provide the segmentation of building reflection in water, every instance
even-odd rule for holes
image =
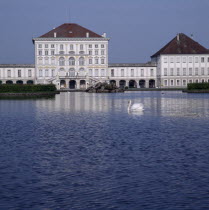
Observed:
[[[209,117],[209,96],[207,95],[197,96],[179,92],[167,92],[163,95],[159,92],[129,92],[121,94],[102,94],[75,92],[68,93],[62,93],[56,96],[55,100],[37,100],[36,103],[37,107],[40,109],[46,110],[50,112],[94,112],[98,113],[103,112],[121,112],[126,113],[131,115],[142,116],[146,115],[159,116],[189,117]],[[128,113],[127,106],[128,108],[128,102],[130,99],[135,103],[142,103],[144,107],[144,112],[132,112]]]

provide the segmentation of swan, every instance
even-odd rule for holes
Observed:
[[[129,104],[128,107],[128,111],[143,111],[144,110],[143,105],[144,104],[138,103],[132,105],[132,101],[131,100],[127,103]]]

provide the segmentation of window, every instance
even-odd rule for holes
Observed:
[[[164,57],[164,63],[167,63],[167,57]]]
[[[95,60],[95,64],[99,64],[99,59],[97,57]]]
[[[51,55],[54,55],[55,53],[53,49],[51,52]]]
[[[186,63],[186,57],[183,57],[183,63]]]
[[[89,69],[89,76],[92,76],[92,69]]]
[[[54,48],[54,44],[51,44],[51,48]]]
[[[47,68],[45,71],[45,77],[48,77],[49,75],[49,70]]]
[[[207,69],[208,71],[208,76],[209,74],[209,68]]]
[[[42,44],[40,44],[39,43],[38,48],[42,48]]]
[[[200,81],[198,79],[194,82],[198,83]]]
[[[45,44],[45,48],[48,48],[48,44]]]
[[[43,61],[41,57],[38,58],[38,63],[39,65],[43,64]]]
[[[101,62],[101,64],[105,64],[105,61],[102,57]]]
[[[167,86],[168,84],[167,80],[164,80],[164,86]]]
[[[70,44],[70,50],[73,50],[74,49],[73,44]]]
[[[204,63],[204,57],[201,57],[201,63]]]
[[[45,55],[48,55],[48,51],[45,51]]]
[[[164,68],[164,76],[167,76],[167,68]]]
[[[177,68],[177,76],[180,76],[180,68]]]
[[[189,75],[192,76],[192,68],[189,68]]]
[[[209,62],[209,58],[208,56],[207,62]]]
[[[172,87],[174,84],[174,80],[171,80],[170,83]]]
[[[98,50],[95,50],[95,55],[98,55]]]
[[[172,67],[170,70],[170,75],[173,76],[174,74],[174,69]]]
[[[104,48],[104,44],[103,45],[102,43],[101,48]]]
[[[105,51],[103,50],[101,50],[101,55],[105,55]]]
[[[131,69],[131,77],[134,77],[134,69]]]
[[[71,66],[75,65],[75,58],[74,57],[70,57],[69,60],[69,65]]]
[[[92,55],[92,50],[90,50],[89,53],[89,55]]]
[[[79,71],[79,75],[81,76],[85,76],[85,72],[84,68],[80,68]]]
[[[186,68],[183,68],[183,76],[186,76]]]
[[[55,65],[55,58],[52,58],[51,60],[51,64],[54,65]]]
[[[48,57],[45,57],[45,65],[48,65],[49,64],[49,60]]]
[[[8,70],[7,73],[7,77],[11,77],[11,70]]]
[[[189,80],[189,83],[192,83],[192,80]]]
[[[18,70],[18,77],[21,77],[21,70]]]
[[[75,69],[74,68],[70,68],[69,71],[69,76],[71,77],[75,77]]]
[[[202,79],[202,83],[204,83],[204,79]]]
[[[180,57],[177,57],[177,63],[180,63]]]
[[[105,69],[101,69],[101,76],[104,77],[105,77]]]
[[[99,76],[99,72],[98,69],[95,69],[95,76],[98,77]]]
[[[192,63],[192,57],[189,57],[189,63]]]
[[[40,68],[39,73],[39,77],[42,77],[42,70]]]
[[[144,69],[141,69],[141,75],[143,78],[144,74]]]
[[[176,82],[178,87],[179,85],[180,87],[180,80],[178,80]]]
[[[174,58],[172,57],[170,57],[170,62],[173,63],[174,62]]]
[[[92,64],[92,59],[89,59],[89,64]]]
[[[92,44],[89,44],[89,48],[92,48]]]
[[[40,56],[42,55],[42,51],[40,49],[38,52],[39,57]]]
[[[63,44],[60,45],[60,50],[63,50],[64,48]]]
[[[152,68],[150,71],[150,75],[153,76],[154,76],[154,70]]]
[[[124,69],[121,69],[121,76],[124,77]]]
[[[80,45],[80,50],[83,50],[83,44]]]
[[[183,86],[186,86],[186,80],[183,80]]]
[[[97,45],[96,43],[95,48],[98,48],[98,44]]]
[[[195,57],[195,63],[198,63],[198,57]]]
[[[29,68],[28,73],[28,77],[32,77],[32,72]]]
[[[111,69],[111,77],[114,77],[114,69]]]
[[[55,71],[56,70],[52,69],[52,77],[55,77]]]
[[[85,62],[84,57],[80,57],[79,60],[79,65],[85,65]]]
[[[204,68],[201,68],[201,75],[204,75]]]
[[[59,60],[59,64],[60,66],[64,66],[65,64],[65,59],[62,57],[60,57]]]
[[[195,68],[195,75],[198,75],[198,68]]]

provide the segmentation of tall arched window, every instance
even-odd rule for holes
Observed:
[[[65,65],[65,61],[64,57],[60,57],[59,60],[59,64],[60,66],[64,66]]]
[[[60,45],[60,50],[63,50],[64,48],[63,44]]]
[[[75,65],[75,58],[71,57],[69,59],[69,64],[70,66]]]
[[[84,58],[85,57],[80,57],[79,60],[79,65],[85,65]]]
[[[81,76],[85,76],[85,72],[84,68],[80,68],[79,71],[79,75]]]
[[[69,71],[69,76],[71,77],[75,77],[75,69],[74,68],[70,68]]]

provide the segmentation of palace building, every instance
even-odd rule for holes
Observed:
[[[58,27],[39,37],[33,39],[35,50],[35,64],[31,65],[0,64],[0,84],[48,84],[52,83],[56,85],[58,89],[85,89],[98,82],[103,82],[114,83],[118,86],[122,87],[139,88],[158,88],[163,87],[167,88],[186,87],[187,83],[198,82],[209,82],[209,50],[193,40],[192,38],[181,33],[176,36],[160,50],[151,56],[151,61],[147,63],[118,63],[108,64],[108,46],[109,38],[106,37],[106,34],[100,35],[77,24],[67,23]]]

